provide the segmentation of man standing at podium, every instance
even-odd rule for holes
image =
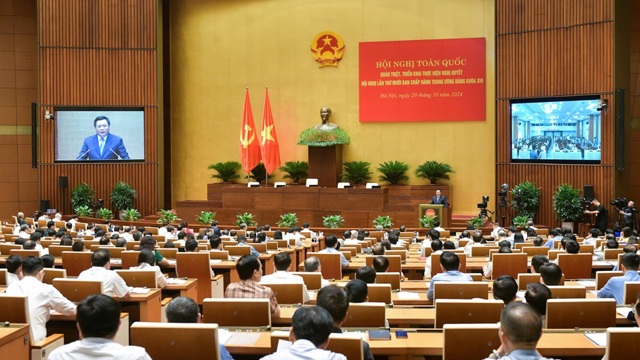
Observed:
[[[437,189],[435,194],[437,195],[433,196],[431,201],[430,204],[439,204],[444,205],[445,208],[448,208],[449,206],[448,202],[445,196],[442,195],[440,189]]]

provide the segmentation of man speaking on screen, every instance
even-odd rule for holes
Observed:
[[[115,160],[119,159],[124,160],[128,160],[129,156],[124,145],[122,138],[113,134],[110,134],[110,120],[105,116],[98,116],[94,121],[94,127],[97,134],[87,137],[84,141],[82,148],[76,160]]]

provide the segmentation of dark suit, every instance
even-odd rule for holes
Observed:
[[[117,160],[118,157],[124,160],[128,160],[129,156],[124,145],[122,138],[112,134],[109,134],[103,148],[102,154],[100,154],[100,148],[97,134],[90,136],[85,139],[82,147],[76,160]]]
[[[437,196],[433,196],[431,202],[429,203],[434,204],[440,204],[444,205],[445,208],[448,208],[449,206],[446,196],[441,195],[439,198],[439,200]]]

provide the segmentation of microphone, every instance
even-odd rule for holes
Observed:
[[[89,154],[90,149],[89,149],[83,153],[76,158],[76,160],[81,160],[88,152]]]
[[[108,149],[114,154],[116,155],[118,159],[122,159],[121,158],[118,154],[119,153],[116,153],[112,148]]]

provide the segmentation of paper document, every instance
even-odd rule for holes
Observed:
[[[138,287],[132,287],[134,288],[130,288],[130,292],[134,294],[145,294],[149,293],[150,289],[146,288]]]
[[[616,308],[616,312],[622,316],[626,318],[628,315],[631,310],[632,312],[632,307],[620,306]]]
[[[260,333],[250,332],[233,332],[231,336],[226,343],[229,344],[244,346],[253,346],[260,337]]]
[[[233,333],[225,329],[220,329],[219,327],[218,332],[219,344],[225,344],[231,337]]]
[[[172,285],[181,285],[186,283],[186,280],[177,278],[168,278],[166,281],[167,284]]]
[[[606,347],[607,340],[607,336],[606,332],[598,332],[596,333],[585,333],[585,336],[598,346],[605,347]]]
[[[419,300],[420,298],[419,293],[413,292],[412,292],[401,291],[397,293],[398,295],[398,299],[403,300]]]

